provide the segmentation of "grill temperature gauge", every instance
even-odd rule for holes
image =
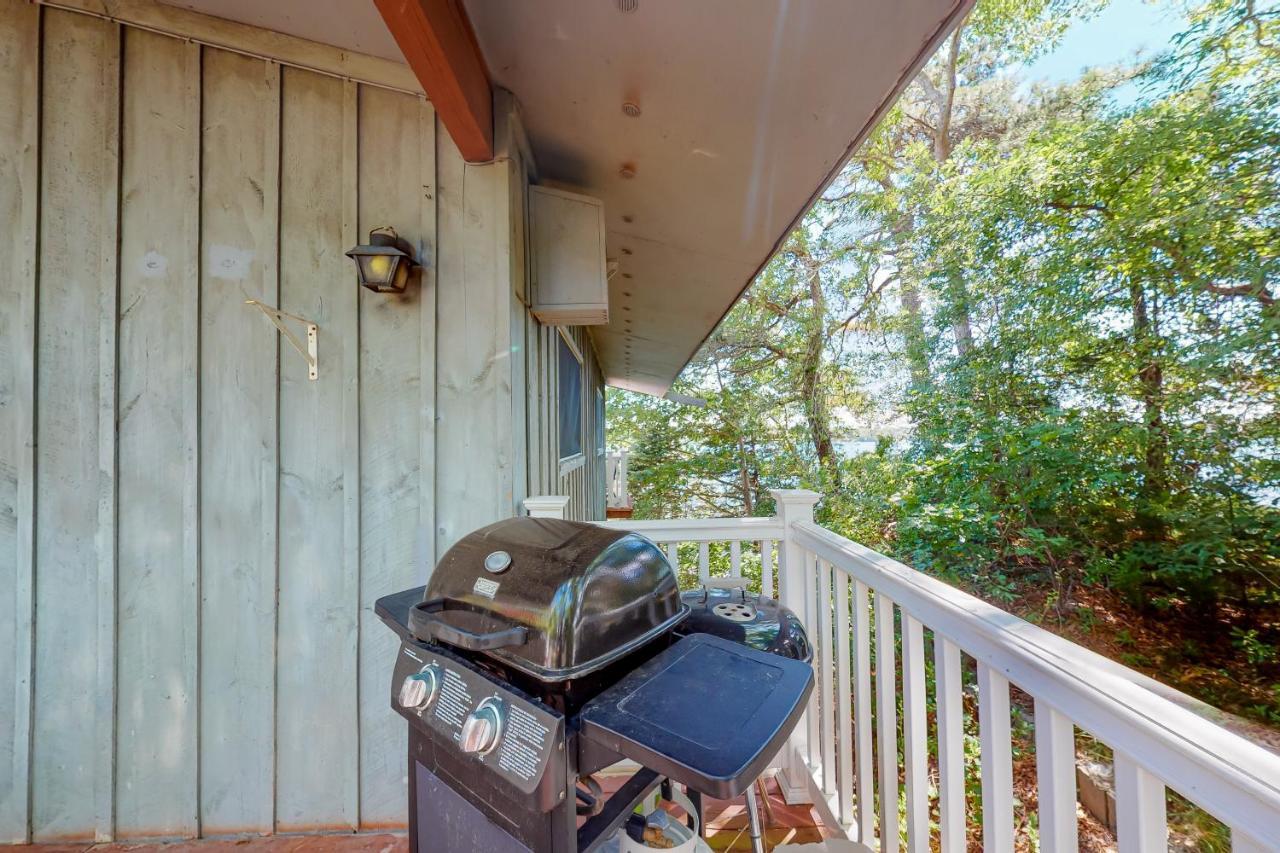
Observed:
[[[440,679],[437,666],[431,664],[423,667],[418,673],[406,677],[402,683],[399,693],[399,702],[402,707],[410,711],[421,712],[434,700],[438,692]]]
[[[485,754],[493,750],[501,736],[504,720],[503,708],[500,700],[491,697],[483,700],[464,722],[461,732],[460,747],[464,753]]]

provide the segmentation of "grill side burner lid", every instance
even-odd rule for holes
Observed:
[[[725,800],[737,796],[761,774],[797,724],[813,686],[814,672],[808,663],[770,654],[709,634],[693,634],[678,641],[589,702],[580,714],[579,766],[595,766],[589,751],[599,748],[611,757],[625,757],[702,793]]]
[[[807,662],[812,661],[813,651],[802,624],[793,612],[775,600],[749,591],[746,578],[712,578],[706,580],[701,588],[684,592],[681,599],[691,608],[690,616],[675,630],[680,635],[703,633],[722,637],[762,651]]]
[[[554,519],[521,517],[505,520],[473,532],[454,545],[440,561],[430,579],[422,601],[410,613],[410,629],[416,638],[485,654],[544,681],[558,681],[579,677],[611,662],[671,629],[689,612],[681,601],[675,576],[662,551],[643,536],[584,523]]]

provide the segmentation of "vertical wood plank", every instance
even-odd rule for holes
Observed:
[[[1074,726],[1071,721],[1043,700],[1035,698],[1035,747],[1036,751],[1040,847],[1047,853],[1067,853],[1078,849],[1078,836]]]
[[[421,404],[417,428],[419,435],[418,548],[417,560],[420,567],[415,581],[424,584],[436,560],[435,539],[437,497],[436,488],[437,357],[436,353],[438,269],[437,212],[438,183],[436,164],[436,135],[438,126],[433,105],[424,98],[418,101],[419,180],[421,188],[418,222],[421,230],[419,291],[420,295],[418,361]]]
[[[698,562],[699,578],[704,581],[708,579],[710,575],[709,568],[709,542],[700,542],[698,546]]]
[[[675,542],[668,542],[665,546],[668,561],[673,569],[678,575],[679,569],[678,547],[679,543]]]
[[[343,809],[355,828],[360,826],[360,749],[359,642],[361,620],[361,491],[360,484],[361,444],[360,333],[359,302],[362,290],[351,283],[352,264],[348,263],[343,270],[333,270],[338,281],[344,271],[347,275],[347,292],[350,296],[341,315],[339,332],[344,343],[342,367],[342,401],[343,461],[342,484],[343,508],[343,542],[342,591],[338,601],[349,605],[356,648],[352,656],[351,679],[347,687],[351,694],[349,744],[351,754],[345,758],[351,773],[341,780]],[[350,247],[358,244],[358,117],[360,86],[352,80],[344,80],[342,86],[342,214],[340,246]]]
[[[736,578],[741,576],[741,542],[737,540],[730,541],[730,576]]]
[[[761,567],[762,581],[761,579],[762,593],[765,597],[775,598],[774,561],[774,542],[770,540],[760,541]]]
[[[831,566],[826,560],[816,559],[817,577],[817,617],[816,624],[821,637],[822,656],[819,668],[818,688],[820,692],[820,729],[822,770],[821,777],[822,790],[829,796],[836,791],[836,775],[834,741],[834,728],[835,712],[833,704],[833,687],[832,680],[835,644],[832,637],[832,607]],[[844,638],[838,641],[843,644]]]
[[[358,293],[344,243],[346,188],[350,134],[346,82],[291,67],[282,71],[280,207],[280,308],[319,325],[319,379],[310,380],[306,362],[294,349],[281,347],[280,398],[279,592],[277,682],[276,831],[297,831],[324,828],[354,829],[358,824],[350,783],[358,777],[356,670],[357,622],[347,532],[352,503],[348,496],[348,448],[358,437],[349,433],[352,363],[358,357],[356,335]],[[278,334],[261,317],[255,318],[263,334]]]
[[[868,846],[875,840],[872,698],[871,686],[870,615],[867,585],[859,580],[855,580],[852,606],[855,734],[855,781],[857,804],[858,841]]]
[[[528,458],[531,451],[527,404],[527,384],[530,379],[523,356],[527,352],[525,295],[527,271],[525,197],[527,182],[523,153],[518,146],[508,146],[508,203],[509,277],[513,297],[509,300],[510,360],[509,364],[511,417],[513,431],[512,452],[512,499],[517,508],[522,507],[524,498],[534,493],[529,491]],[[588,469],[595,457],[584,441]],[[510,96],[502,93],[503,100]]]
[[[378,597],[417,584],[421,527],[433,503],[433,484],[422,474],[431,431],[429,391],[433,376],[429,352],[434,330],[425,328],[422,315],[433,295],[430,271],[424,264],[423,276],[401,296],[360,290],[360,406],[360,629],[360,826],[379,829],[403,821],[407,791],[405,780],[406,731],[396,716],[387,712],[387,693],[398,642],[372,612]],[[433,177],[429,172],[434,155],[434,120],[421,98],[363,86],[359,100],[359,235],[389,223],[417,249],[419,258],[429,258],[435,233],[428,234]],[[421,176],[416,182],[404,182],[403,175]]]
[[[278,305],[279,65],[218,50],[205,49],[202,82],[200,334],[200,650],[200,821],[205,835],[272,831],[274,823],[275,700],[278,440],[277,393],[279,348],[275,329],[243,301],[251,298]]]
[[[117,555],[118,442],[117,437],[119,284],[120,136],[121,66],[122,30],[118,23],[109,26],[100,74],[104,121],[102,129],[103,183],[99,211],[101,229],[97,276],[98,298],[98,415],[97,526],[95,545],[97,560],[97,681],[94,699],[97,760],[94,773],[95,839],[101,843],[115,838],[115,785],[118,622],[117,618],[118,572]]]
[[[896,853],[900,844],[898,817],[899,792],[898,785],[898,753],[896,708],[897,686],[896,670],[894,602],[882,593],[875,592],[876,679],[878,752],[880,776],[879,781],[880,792],[879,837],[881,853]]]
[[[114,24],[67,12],[45,10],[43,55],[60,59],[43,65],[37,383],[41,395],[35,466],[36,614],[35,718],[32,761],[32,827],[35,840],[110,839],[113,829],[116,586],[115,559],[115,406],[120,28]],[[66,654],[68,624],[81,625],[76,655]]]
[[[120,261],[119,394],[119,612],[116,824],[122,837],[191,836],[197,834],[196,615],[195,495],[198,477],[192,470],[196,442],[195,349],[198,340],[199,104],[199,45],[139,30],[125,30]]]
[[[963,712],[960,649],[952,641],[934,632],[939,778],[939,819],[941,835],[941,853],[964,853],[966,846],[966,828]]]
[[[836,640],[836,702],[838,758],[838,818],[846,827],[854,822],[853,799],[853,763],[856,757],[852,737],[852,693],[850,667],[850,648],[853,638],[849,623],[849,576],[838,568],[834,573],[835,594],[834,599],[835,612],[834,633]]]
[[[978,665],[979,721],[981,752],[981,786],[984,850],[990,853],[1014,853],[1011,736],[1009,685],[1006,677],[980,661]]]
[[[184,46],[185,61],[184,94],[186,135],[190,172],[185,222],[187,249],[180,293],[186,308],[182,311],[183,343],[181,359],[183,364],[182,421],[184,463],[182,573],[182,600],[179,606],[187,621],[183,631],[187,669],[185,674],[190,708],[189,824],[192,834],[199,835],[199,739],[200,513],[200,480],[199,476],[200,418],[200,183],[203,47],[194,41]]]
[[[1,0],[0,5],[0,220],[9,224],[0,236],[0,722],[0,843],[24,843],[30,841],[30,789],[34,647],[34,497],[36,301],[37,295],[36,264],[39,157],[39,77],[40,7],[17,0]]]
[[[1116,750],[1114,754],[1114,766],[1116,789],[1117,840],[1120,853],[1165,853],[1168,848],[1168,833],[1166,809],[1166,794],[1163,782],[1140,766],[1128,755]]]
[[[508,192],[507,163],[465,164],[447,132],[437,132],[437,222],[439,251],[437,301],[437,470],[436,549],[440,554],[470,530],[514,514],[511,406],[510,302],[513,298],[509,279]]]
[[[540,324],[527,312],[525,318],[525,346],[524,361],[529,380],[526,386],[529,454],[527,459],[529,491],[531,495],[548,494],[545,488],[545,425],[543,421],[543,379],[541,367],[541,348],[542,332]]]

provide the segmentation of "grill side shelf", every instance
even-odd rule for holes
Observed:
[[[588,703],[580,714],[580,764],[590,764],[589,753],[600,748],[621,755],[704,794],[724,799],[735,797],[762,772],[795,727],[814,684],[813,671],[808,664],[759,651],[711,635],[694,634],[680,640]]]
[[[375,604],[375,614],[404,641],[412,637],[409,626],[411,609],[424,599],[425,586],[419,586],[378,598]]]

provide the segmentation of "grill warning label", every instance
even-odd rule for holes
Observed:
[[[510,705],[506,732],[497,760],[499,768],[517,778],[527,782],[539,776],[549,748],[548,741],[550,730],[533,715],[516,705]]]
[[[476,578],[473,588],[473,592],[491,599],[494,598],[500,586],[499,582],[486,578]]]
[[[460,730],[464,720],[471,708],[472,698],[466,682],[453,670],[444,668],[440,694],[434,713],[435,718],[452,729]],[[458,731],[454,732],[454,739],[458,738]]]

